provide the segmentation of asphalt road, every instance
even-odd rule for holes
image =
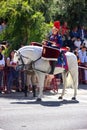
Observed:
[[[10,94],[0,94],[0,130],[87,130],[87,85],[80,85],[78,91],[77,100],[75,101],[71,100],[72,95],[73,93],[73,89],[70,88],[66,89],[66,92],[63,100],[59,100],[58,97],[60,95],[61,91],[61,89],[59,89],[58,94],[54,94],[53,92],[44,92],[44,96],[42,101],[41,102],[37,102],[32,96],[32,93],[30,93],[29,92],[28,97],[24,97],[24,95],[22,92],[18,92]]]

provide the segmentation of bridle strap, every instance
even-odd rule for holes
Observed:
[[[18,66],[24,65],[22,66],[24,67],[22,68],[27,67],[25,66],[29,64],[25,64],[22,57],[27,58],[25,59],[30,59],[31,61],[31,63],[29,65],[33,64],[31,65],[34,66],[34,67],[32,67],[32,71],[33,70],[39,71],[43,73],[48,73],[46,72],[35,68],[35,61],[36,62],[41,59],[41,56],[37,59],[34,61],[27,57],[22,55],[19,51],[18,53],[19,53],[22,64]]]

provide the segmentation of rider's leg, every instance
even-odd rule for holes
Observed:
[[[53,74],[54,72],[55,67],[56,65],[56,61],[51,61],[51,70],[49,74]]]

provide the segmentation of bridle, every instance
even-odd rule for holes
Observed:
[[[32,71],[36,70],[44,73],[48,73],[46,72],[35,68],[35,63],[42,58],[41,57],[41,56],[35,60],[34,61],[30,59],[30,58],[23,55],[18,51],[17,54],[21,57],[19,59],[21,60],[21,64],[17,66],[20,68],[20,66],[22,70],[27,70],[28,69],[28,71]],[[30,62],[26,64],[24,62],[23,58],[28,59],[31,61],[32,62]],[[27,67],[28,67],[29,68],[27,68]]]

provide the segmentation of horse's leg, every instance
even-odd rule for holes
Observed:
[[[43,89],[44,87],[45,75],[47,75],[41,72],[38,72],[39,85],[39,94],[37,98],[37,101],[41,101],[41,99],[43,95]]]
[[[78,68],[74,69],[76,68],[72,69],[70,72],[72,77],[73,82],[72,86],[74,89],[74,94],[72,98],[72,100],[75,100],[76,98],[78,85]]]
[[[36,95],[36,74],[32,74],[31,77],[32,85],[33,97],[37,96]]]
[[[66,83],[66,78],[67,74],[68,73],[64,72],[62,74],[63,86],[62,92],[60,97],[59,95],[59,99],[63,99],[64,93],[65,93]]]
[[[27,83],[28,78],[27,80],[27,75],[25,71],[24,76],[25,76],[25,80],[24,83],[25,81],[25,85],[24,92],[26,98],[27,96],[27,92],[28,88]]]

